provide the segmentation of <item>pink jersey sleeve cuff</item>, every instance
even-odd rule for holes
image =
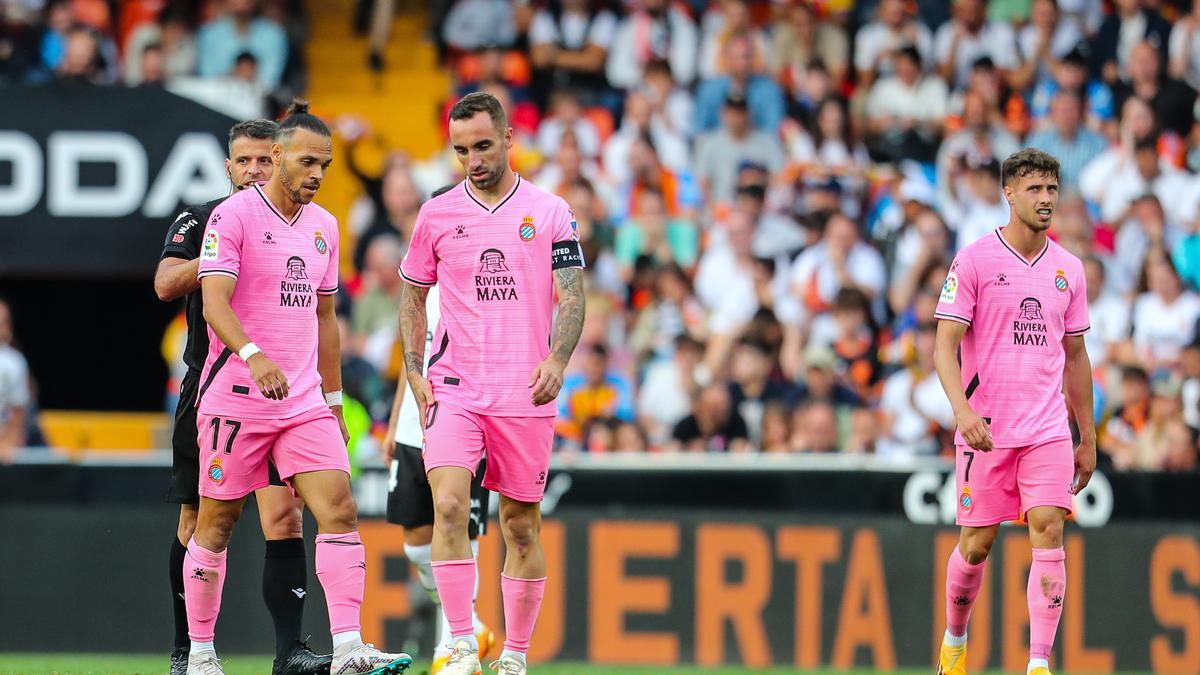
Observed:
[[[937,311],[934,318],[938,319],[954,321],[960,323],[970,326],[972,322],[969,318],[947,312]]]
[[[239,275],[236,271],[224,268],[220,268],[208,267],[210,268],[201,269],[198,273],[197,278],[202,278],[215,275],[225,276],[236,279]]]
[[[423,281],[412,278],[401,269],[400,274],[403,279],[412,285],[424,287],[431,287],[436,285],[436,280],[432,281]]]
[[[1082,328],[1076,329],[1068,329],[1063,333],[1067,336],[1079,336],[1084,334],[1091,330],[1089,325]]]

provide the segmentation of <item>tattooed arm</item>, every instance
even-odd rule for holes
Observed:
[[[558,309],[550,355],[534,371],[529,386],[533,388],[532,398],[534,405],[543,405],[556,399],[563,382],[563,373],[581,335],[585,313],[582,268],[571,267],[553,270],[554,280],[559,299]]]
[[[428,327],[426,309],[426,302],[429,292],[429,288],[406,283],[402,291],[400,313],[400,336],[403,348],[406,377],[419,407],[420,419],[424,421],[427,407],[433,401],[432,388],[424,372],[424,353]],[[398,383],[397,392],[397,401],[403,394],[402,384]]]

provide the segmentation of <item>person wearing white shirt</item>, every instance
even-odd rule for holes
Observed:
[[[1059,62],[1086,38],[1077,23],[1061,17],[1056,0],[1034,0],[1031,7],[1030,22],[1018,32],[1017,41],[1024,64],[1019,71],[1019,88],[1029,87],[1035,80],[1051,78]]]
[[[1116,345],[1127,340],[1130,335],[1130,302],[1106,289],[1106,270],[1103,261],[1093,255],[1084,259],[1084,268],[1087,287],[1088,312],[1092,330],[1084,335],[1086,349],[1094,367],[1101,367],[1107,364],[1111,352]]]
[[[936,456],[940,450],[936,430],[954,429],[954,412],[945,395],[933,366],[933,357],[936,323],[927,322],[918,325],[915,342],[916,360],[911,366],[888,377],[884,384],[879,405],[882,433],[876,444],[876,454],[893,459],[904,459],[916,456]]]
[[[7,463],[15,457],[16,450],[26,444],[27,416],[32,397],[27,363],[24,357],[13,345],[13,332],[10,308],[6,301],[0,300],[0,464]]]
[[[861,290],[872,300],[873,314],[880,318],[882,309],[881,296],[886,280],[886,269],[883,258],[875,248],[860,240],[857,223],[837,212],[828,220],[824,237],[821,242],[805,250],[795,261],[791,269],[792,292],[811,314],[826,311],[839,291],[845,286],[853,286]]]
[[[896,52],[906,46],[914,47],[920,55],[922,63],[929,63],[932,56],[932,34],[927,26],[907,14],[904,0],[881,0],[878,7],[876,20],[861,26],[855,37],[854,65],[861,86],[868,87],[875,77],[890,76],[894,71]]]
[[[873,138],[874,149],[895,159],[923,157],[929,161],[935,157],[945,115],[948,96],[946,85],[939,77],[923,75],[919,51],[912,46],[899,49],[894,57],[895,74],[878,80],[871,86],[865,107],[868,129]]]
[[[1170,77],[1183,80],[1195,89],[1200,89],[1200,0],[1193,0],[1192,11],[1176,20],[1171,32],[1168,47]]]
[[[681,85],[690,85],[696,74],[698,39],[697,30],[690,17],[680,9],[670,6],[668,0],[644,0],[641,9],[630,13],[618,25],[607,60],[606,71],[609,83],[616,88],[629,89],[641,82],[644,67],[653,59],[668,60],[674,79]]]
[[[562,0],[557,8],[541,9],[535,14],[529,30],[530,60],[536,73],[545,74],[545,79],[535,74],[535,83],[542,94],[550,87],[565,87],[596,90],[605,86],[604,70],[609,50],[614,39],[617,25],[616,16],[593,0]]]
[[[953,18],[938,28],[934,38],[934,52],[942,76],[957,88],[966,88],[973,63],[984,57],[990,58],[997,68],[1006,73],[1019,66],[1015,36],[1008,23],[987,21],[983,0],[954,0]]]
[[[1008,223],[1010,209],[1000,185],[1000,165],[994,159],[978,163],[970,163],[962,180],[952,174],[951,198],[942,200],[942,212],[948,225],[956,232],[955,249],[959,250]]]
[[[1083,188],[1086,195],[1099,201],[1101,219],[1110,223],[1120,222],[1133,202],[1139,197],[1147,193],[1153,193],[1163,205],[1169,223],[1178,226],[1190,226],[1196,219],[1200,186],[1194,177],[1175,168],[1159,158],[1157,138],[1151,136],[1135,142],[1132,161],[1120,161],[1111,178],[1099,186],[1093,185],[1094,177],[1089,181],[1087,167],[1081,177],[1081,187],[1088,180],[1088,187]]]
[[[1178,360],[1182,349],[1194,340],[1197,322],[1200,317],[1200,295],[1183,289],[1182,283],[1169,258],[1162,250],[1155,250],[1147,257],[1146,268],[1147,291],[1138,296],[1134,304],[1133,317],[1133,340],[1135,349],[1139,357],[1157,365],[1170,366]]]

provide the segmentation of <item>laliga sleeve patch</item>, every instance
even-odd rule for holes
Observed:
[[[219,234],[215,231],[210,231],[206,233],[203,245],[202,257],[206,260],[214,260],[218,259],[219,247]]]
[[[940,297],[940,301],[949,304],[954,304],[957,294],[958,286],[958,278],[956,272],[951,271],[948,275],[943,285]]]
[[[576,268],[584,267],[584,260],[580,242],[573,240],[555,242],[552,247],[552,269]]]

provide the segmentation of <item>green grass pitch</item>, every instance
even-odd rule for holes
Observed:
[[[167,655],[144,655],[30,654],[0,654],[0,675],[160,675],[166,671]],[[531,675],[746,675],[795,675],[804,672],[814,675],[845,675],[849,672],[863,673],[872,671],[802,671],[784,668],[762,670],[736,667],[712,669],[689,667],[666,668],[658,667],[611,667],[569,664],[538,664],[531,669]],[[228,675],[264,675],[270,673],[271,657],[230,655],[221,659]],[[429,664],[418,661],[407,675],[427,675]],[[930,675],[931,669],[893,671],[899,675]]]

